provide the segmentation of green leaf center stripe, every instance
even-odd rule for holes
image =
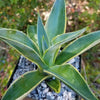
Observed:
[[[38,66],[41,70],[41,66],[43,68],[47,65],[45,65],[43,60],[42,59],[33,49],[26,46],[18,42],[10,40],[3,39],[3,41],[4,41],[13,47],[21,54],[26,57],[26,58],[32,62],[34,62],[37,66],[38,64]]]
[[[77,56],[78,55],[82,54],[84,52],[97,44],[100,43],[100,31],[95,31],[97,32],[93,32],[76,40],[67,46],[66,46],[64,50],[62,50],[62,51],[57,57],[55,62],[56,64],[60,64],[64,63]]]
[[[67,65],[59,65],[53,66],[47,69],[44,69],[44,72],[52,75],[59,79],[72,89],[82,96],[84,98],[87,100],[97,100],[95,96],[93,94],[85,81],[81,75],[74,67],[75,66],[73,66],[69,64],[65,64]]]
[[[48,78],[50,76],[47,76],[43,74],[42,74],[38,71],[32,71],[28,72],[21,76],[12,83],[12,84],[8,89],[8,91],[7,91],[2,99],[3,100],[11,100],[22,99],[20,100],[24,99],[22,98],[26,96],[34,89],[44,80]]]
[[[25,45],[26,45],[33,49],[38,53],[39,49],[38,51],[38,48],[35,43],[30,40],[23,32],[17,30],[2,28],[4,29],[0,29],[0,37],[2,38],[9,39],[15,41],[17,41],[24,44]]]

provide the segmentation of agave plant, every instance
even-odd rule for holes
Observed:
[[[20,31],[12,29],[0,28],[0,39],[2,40],[14,48],[22,55],[32,62],[36,64],[39,68],[35,71],[31,71],[26,73],[13,82],[3,97],[2,100],[10,100],[21,99],[24,97],[34,89],[43,81],[45,80],[49,87],[51,87],[55,92],[59,93],[60,91],[61,85],[60,81],[64,82],[67,86],[74,90],[77,93],[87,100],[97,100],[97,99],[90,89],[88,85],[81,75],[75,68],[74,66],[68,63],[68,61],[81,54],[95,45],[99,43],[100,43],[100,31],[96,31],[88,34],[89,35],[82,36],[82,32],[83,34],[85,32],[87,28],[84,28],[80,30],[73,32],[71,32],[64,34],[66,29],[66,15],[65,4],[64,0],[56,0],[54,4],[49,17],[45,25],[45,28],[44,26],[41,19],[39,13],[38,15],[37,30],[35,30],[35,26],[28,26],[27,33],[27,35],[24,33]],[[59,51],[61,47],[61,46],[65,44],[66,43],[67,44],[63,49],[60,53]],[[54,76],[56,78],[54,79],[50,79]]]

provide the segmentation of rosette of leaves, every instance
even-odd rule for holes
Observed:
[[[55,92],[59,93],[60,91],[61,85],[60,81],[64,82],[67,86],[74,90],[77,93],[87,100],[97,100],[97,99],[90,89],[88,85],[81,75],[74,67],[74,66],[68,63],[67,62],[77,56],[99,43],[100,43],[100,31],[96,31],[84,36],[80,35],[85,32],[87,28],[84,28],[80,30],[74,32],[66,33],[65,35],[66,25],[66,15],[65,4],[64,0],[56,0],[54,4],[49,17],[45,25],[45,28],[44,26],[41,19],[39,15],[38,16],[37,29],[36,31],[36,26],[28,26],[27,33],[27,35],[20,31],[12,29],[8,29],[2,28],[0,30],[0,39],[2,40],[17,50],[19,53],[38,66],[38,69],[35,71],[31,71],[26,73],[13,82],[3,97],[2,100],[10,100],[21,99],[23,98],[34,89],[43,81],[45,80],[49,87],[50,86]],[[61,52],[59,52],[60,49],[63,44],[67,44]],[[54,75],[55,79],[51,79]]]

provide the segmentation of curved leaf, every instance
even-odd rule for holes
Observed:
[[[63,44],[76,38],[82,34],[88,29],[86,28],[88,27],[84,28],[74,32],[71,32],[59,35],[53,38],[52,43],[54,45],[59,43],[63,43]]]
[[[30,40],[23,32],[16,30],[3,28],[0,28],[0,38],[8,39],[20,42],[20,43],[29,47],[33,49],[38,53],[38,48],[35,43]]]
[[[87,50],[91,48],[97,44],[100,43],[100,31],[97,31],[93,32],[78,39],[70,44],[66,47],[65,48],[57,57],[55,63],[57,64],[61,64],[66,62],[77,56],[81,54]]]
[[[49,81],[46,81],[46,82],[50,88],[51,88],[57,93],[59,93],[61,89],[61,85],[60,80],[59,80],[56,78]]]
[[[35,42],[37,43],[37,26],[35,25],[28,25],[27,30],[27,36]]]
[[[15,48],[18,52],[24,56],[29,60],[32,62],[34,62],[37,66],[38,64],[38,66],[41,70],[41,66],[43,68],[47,65],[45,65],[40,57],[33,49],[26,46],[20,43],[13,40],[12,42],[12,40],[2,39],[3,41]]]
[[[75,66],[69,65],[71,64],[68,64],[64,65],[59,65],[53,66],[47,69],[44,69],[44,73],[45,72],[54,76],[59,79],[75,91],[79,94],[84,98],[87,100],[97,100],[93,93],[91,91],[87,84],[81,75],[74,67]]]
[[[12,100],[21,99],[22,100],[22,98],[24,98],[26,96],[34,89],[44,80],[49,77],[43,74],[39,73],[39,71],[30,71],[32,72],[28,72],[19,77],[18,79],[13,82],[15,83],[12,83],[10,87],[9,87],[7,91],[3,97],[2,100]]]
[[[83,28],[83,29],[77,31],[64,34],[62,34],[58,36],[53,39],[53,47],[52,45],[49,49],[48,48],[44,54],[43,58],[47,65],[48,63],[50,67],[51,66],[55,63],[55,61],[56,57],[59,51],[61,45],[63,45],[63,44],[68,42],[74,39],[79,36],[86,31],[87,28]]]
[[[40,17],[40,15],[38,15],[38,20],[37,27],[38,41],[39,48],[41,56],[42,55],[43,55],[42,42],[43,38],[44,38],[46,42],[45,42],[48,47],[49,45],[48,38],[43,25],[42,21]]]
[[[66,17],[65,13],[66,15],[65,11],[66,13],[65,8],[65,4],[64,0],[56,0],[56,1],[53,6],[52,10],[48,19],[45,26],[46,32],[48,35],[50,41],[53,37],[54,37],[65,32],[66,21]]]

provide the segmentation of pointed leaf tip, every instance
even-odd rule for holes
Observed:
[[[56,0],[53,6],[52,10],[48,19],[45,26],[46,31],[48,35],[50,42],[51,40],[51,39],[57,35],[62,34],[65,32],[66,22],[66,10],[65,12],[66,8],[65,10],[65,4],[64,0]]]
[[[49,43],[47,35],[45,31],[44,26],[42,22],[42,20],[39,14],[38,15],[38,19],[37,28],[38,42],[39,47],[41,56],[43,55],[43,50],[42,45],[43,38],[44,36],[44,40],[47,42],[45,42],[48,47],[49,45]]]
[[[59,79],[55,78],[56,79],[51,79],[50,81],[46,81],[46,82],[51,89],[52,89],[57,93],[59,93],[61,89],[61,84]]]

